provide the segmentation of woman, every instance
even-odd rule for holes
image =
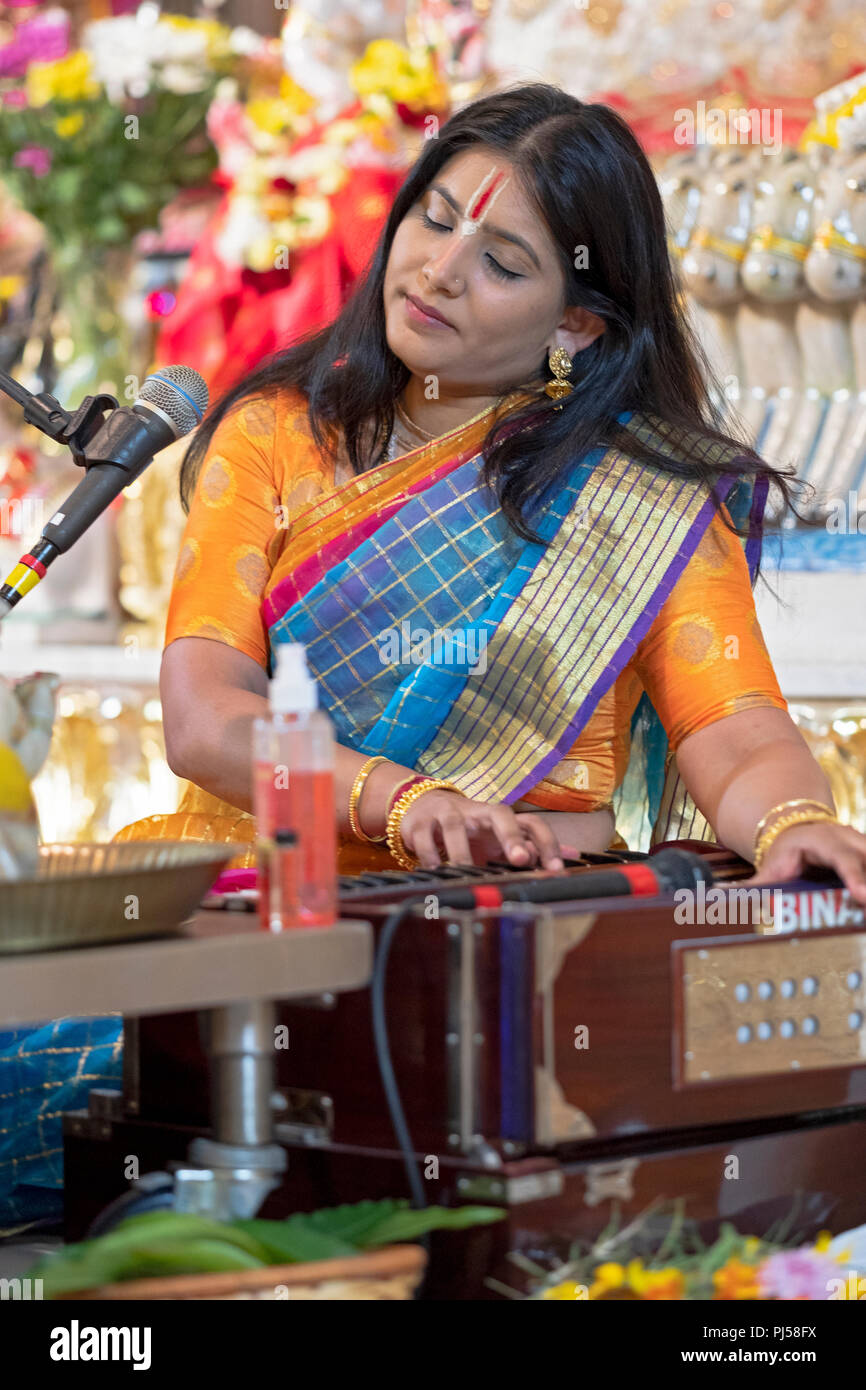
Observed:
[[[755,617],[751,586],[758,564],[763,503],[771,481],[788,497],[788,480],[713,425],[702,373],[678,305],[656,182],[638,143],[614,112],[533,83],[481,99],[457,113],[427,145],[398,193],[368,273],[332,326],[270,359],[213,409],[184,459],[182,494],[190,512],[170,605],[161,680],[168,761],[194,788],[179,814],[129,826],[126,835],[187,834],[251,839],[251,723],[265,710],[274,650],[282,641],[301,641],[338,734],[337,794],[342,872],[382,865],[480,862],[505,855],[515,865],[561,867],[563,851],[606,848],[615,837],[612,801],[624,782],[629,756],[640,753],[656,840],[684,834],[718,839],[760,867],[759,882],[791,877],[807,864],[832,865],[855,896],[866,902],[866,837],[836,822],[828,783],[786,711]]]
[[[232,391],[210,415],[187,453],[181,483],[190,514],[172,592],[161,681],[169,762],[193,784],[178,814],[137,822],[118,837],[220,837],[251,845],[251,723],[265,711],[274,650],[284,640],[302,641],[338,735],[337,788],[341,871],[398,863],[480,862],[505,854],[514,865],[559,867],[563,850],[602,849],[614,839],[613,795],[641,789],[656,838],[712,835],[760,866],[759,883],[792,877],[809,863],[834,866],[855,897],[866,903],[866,837],[835,822],[828,783],[789,718],[760,635],[751,595],[767,484],[789,485],[755,455],[713,429],[700,369],[676,300],[657,185],[635,138],[615,114],[539,83],[483,98],[458,113],[427,146],[398,193],[368,274],[331,327],[279,354]],[[55,1112],[40,1141],[48,1153],[59,1144]],[[111,1020],[103,1044],[117,1043]]]

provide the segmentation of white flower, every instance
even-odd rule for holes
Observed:
[[[83,30],[82,44],[91,56],[95,77],[104,85],[110,100],[119,101],[133,88],[137,91],[147,90],[158,80],[171,91],[185,93],[201,90],[210,69],[207,37],[203,31],[176,27],[165,21],[141,23],[135,16],[120,16],[90,22]]]
[[[250,245],[271,235],[270,225],[261,212],[256,199],[243,195],[234,195],[230,201],[227,216],[222,228],[215,239],[215,248],[218,256],[227,266],[238,267],[246,265],[246,253]]]
[[[325,198],[297,196],[294,201],[293,213],[296,218],[309,220],[301,222],[298,231],[299,240],[317,242],[328,233],[331,223],[331,209]]]
[[[866,100],[854,107],[850,116],[840,117],[837,122],[836,130],[840,150],[853,153],[860,149],[866,148]]]
[[[238,26],[231,30],[229,37],[229,47],[231,52],[243,56],[254,55],[267,46],[267,39],[246,26]]]
[[[159,75],[160,85],[169,91],[178,94],[188,94],[200,91],[207,85],[207,74],[199,69],[192,68],[179,63],[168,63],[161,68]]]

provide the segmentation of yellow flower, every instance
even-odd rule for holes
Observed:
[[[392,100],[419,112],[430,107],[441,109],[447,105],[447,91],[438,74],[429,51],[423,50],[411,52],[394,40],[383,39],[370,42],[362,57],[350,68],[349,81],[356,93],[362,97],[384,92]]]
[[[626,1271],[622,1265],[614,1262],[608,1262],[596,1267],[594,1274],[594,1280],[589,1290],[589,1299],[596,1299],[609,1291],[623,1287],[627,1282]]]
[[[285,130],[291,121],[293,113],[291,107],[280,98],[265,97],[254,99],[248,102],[245,108],[247,116],[258,128],[270,134],[278,134]]]
[[[660,1270],[645,1270],[641,1260],[635,1260],[629,1263],[628,1272],[630,1286],[641,1298],[649,1300],[674,1300],[683,1298],[685,1286],[685,1278],[682,1272],[674,1267],[666,1267]]]
[[[582,1301],[578,1294],[586,1288],[573,1281],[565,1281],[547,1289],[542,1294],[542,1298],[546,1300],[569,1301]]]
[[[822,1230],[817,1235],[814,1242],[813,1248],[816,1253],[823,1254],[828,1254],[830,1245],[835,1238],[829,1230]],[[851,1258],[851,1252],[848,1248],[837,1252],[831,1257],[841,1264],[846,1264],[850,1262]]]
[[[293,215],[298,227],[298,238],[300,243],[316,243],[326,236],[330,230],[332,218],[331,208],[326,198],[300,195],[295,198]]]
[[[71,102],[93,98],[99,95],[101,88],[93,76],[90,56],[84,50],[77,50],[66,57],[52,62],[30,64],[26,78],[28,103],[32,106],[43,106],[54,100]]]
[[[75,135],[84,126],[84,116],[82,112],[78,112],[59,118],[55,123],[55,131],[61,138],[68,139]]]
[[[760,1300],[761,1295],[757,1280],[757,1270],[755,1266],[748,1264],[736,1257],[732,1257],[713,1276],[713,1284],[716,1290],[716,1299],[723,1301]]]
[[[206,19],[197,19],[175,14],[160,15],[159,23],[177,31],[192,35],[197,34],[205,40],[208,59],[214,60],[230,54],[230,30],[218,21]]]
[[[245,261],[249,268],[260,273],[265,273],[274,269],[278,248],[271,237],[259,237],[251,242],[245,250]]]
[[[819,1232],[815,1239],[813,1246],[814,1252],[820,1254],[829,1254],[829,1248],[834,1238],[831,1232],[825,1229]],[[851,1257],[851,1253],[848,1249],[839,1251],[831,1257],[841,1264],[849,1264]]]
[[[287,73],[283,73],[280,79],[279,90],[279,97],[284,102],[296,113],[302,115],[314,109],[316,105],[316,100],[308,91],[301,86]]]
[[[6,743],[0,743],[0,811],[31,816],[33,805],[28,775],[16,753]]]
[[[11,276],[0,276],[0,303],[13,297],[24,284],[24,277],[20,275],[13,275]]]

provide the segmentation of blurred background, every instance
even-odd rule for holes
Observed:
[[[476,97],[521,80],[551,80],[579,98],[612,104],[630,122],[656,169],[684,302],[712,366],[715,401],[731,429],[812,484],[803,520],[771,537],[758,603],[764,633],[794,715],[829,775],[842,816],[866,830],[866,9],[860,0],[347,0],[215,0],[208,4],[80,0],[66,5],[0,4],[0,369],[71,408],[101,391],[128,405],[150,369],[178,361],[198,370],[215,398],[265,354],[333,318],[367,263],[404,172],[448,115]],[[61,678],[51,751],[33,786],[44,840],[101,840],[139,816],[174,809],[181,788],[165,764],[157,679],[167,601],[183,523],[176,478],[187,440],[167,449],[1,627],[0,669],[8,681],[43,670]],[[0,394],[0,566],[5,576],[80,476],[67,452],[22,422],[21,408]],[[13,701],[1,698],[0,744],[12,738]]]

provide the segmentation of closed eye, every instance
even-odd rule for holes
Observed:
[[[432,228],[440,230],[451,230],[446,224],[442,224],[433,220],[426,211],[422,213],[422,221],[427,228]]]
[[[511,280],[524,277],[519,273],[507,269],[503,266],[488,252],[484,257],[491,271],[500,278]],[[434,221],[427,212],[422,211],[422,221],[426,228],[441,231],[452,231],[451,227]]]

